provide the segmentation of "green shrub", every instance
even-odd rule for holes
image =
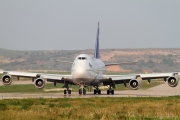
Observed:
[[[50,102],[49,107],[54,107],[55,105],[51,103]]]
[[[8,109],[7,105],[3,103],[0,103],[0,111],[3,111]]]

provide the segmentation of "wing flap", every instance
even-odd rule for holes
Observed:
[[[129,80],[137,78],[139,75],[104,75],[103,77],[109,79],[107,78],[114,80],[112,81],[125,80]]]
[[[179,75],[179,73],[177,72],[173,72],[175,73],[158,73],[144,74],[139,74],[142,79],[143,80],[154,79],[167,78],[171,76]]]

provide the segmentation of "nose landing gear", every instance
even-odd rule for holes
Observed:
[[[85,87],[84,89],[85,85],[83,82],[81,85],[80,83],[79,95],[83,95],[81,94],[86,95],[86,91]]]
[[[81,94],[85,95],[86,93],[86,89],[84,88],[80,88],[79,91],[79,95],[83,95]]]

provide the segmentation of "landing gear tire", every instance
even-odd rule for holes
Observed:
[[[67,91],[65,89],[64,92],[65,96],[67,93]]]
[[[64,90],[64,95],[68,94],[66,93],[71,94],[71,90]]]
[[[96,90],[95,88],[94,93],[94,94],[98,94],[96,93],[101,94],[101,90],[100,89]]]
[[[114,90],[107,90],[107,95],[111,94],[114,95]]]
[[[71,90],[68,90],[68,94],[71,94]]]
[[[107,89],[107,95],[111,94],[110,93],[109,89],[108,91]]]
[[[114,90],[111,90],[111,94],[114,95]]]
[[[79,89],[79,95],[83,94],[82,93],[82,89]]]
[[[83,89],[83,95],[87,94],[86,93],[86,89]]]
[[[96,92],[98,91],[94,90],[94,94],[98,93]]]
[[[86,89],[82,88],[84,89],[79,89],[79,95],[83,95],[81,94],[86,95]]]
[[[98,94],[101,94],[101,90],[98,90]]]

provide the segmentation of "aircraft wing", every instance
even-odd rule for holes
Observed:
[[[120,75],[103,75],[103,77],[108,78],[110,78],[114,81],[122,80],[126,80],[137,79],[138,77],[142,79],[142,80],[155,79],[163,78],[167,78],[171,76],[179,75],[180,73],[179,72],[175,72],[173,73],[157,73],[143,74],[134,74]]]
[[[120,63],[105,63],[105,67],[106,66],[119,65],[130,65],[138,63],[136,62],[122,62]]]
[[[174,72],[172,73],[158,73],[142,74],[137,74],[121,75],[103,75],[100,79],[101,82],[105,85],[112,84],[112,87],[115,87],[115,84],[124,84],[126,86],[127,83],[129,83],[131,88],[134,89],[138,89],[139,87],[139,80],[147,80],[150,84],[150,81],[154,79],[158,79],[162,78],[165,81],[167,81],[169,86],[172,87],[176,87],[178,83],[178,79],[177,76],[180,75],[180,73],[178,72]],[[133,84],[135,85],[137,86],[133,86]]]
[[[10,85],[12,81],[11,76],[16,76],[19,80],[19,77],[32,78],[33,83],[35,79],[36,80],[38,79],[43,81],[44,84],[45,81],[44,80],[45,78],[48,82],[61,83],[65,83],[65,81],[70,82],[68,83],[73,84],[72,80],[71,75],[67,75],[53,74],[37,73],[25,72],[9,71],[0,71],[0,74],[3,74],[4,77],[5,75],[4,80],[2,79],[3,84],[6,85]],[[6,83],[5,78],[8,78],[9,80],[8,82],[8,79]]]

